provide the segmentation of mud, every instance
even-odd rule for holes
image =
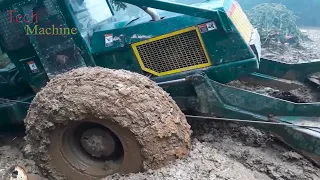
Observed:
[[[269,45],[267,46],[262,44],[262,57],[268,59],[289,63],[296,63],[307,62],[311,59],[320,59],[320,50],[319,46],[320,40],[320,28],[316,27],[304,27],[306,28],[302,28],[302,29],[308,37],[311,40],[306,40],[302,42],[301,47],[297,48],[290,46],[281,44],[281,43]]]
[[[153,169],[162,167],[172,160],[184,157],[188,155],[190,148],[190,126],[187,122],[185,117],[171,97],[153,81],[141,75],[121,70],[114,70],[97,67],[94,68],[81,68],[58,76],[52,80],[37,94],[32,103],[25,121],[27,134],[26,139],[27,144],[24,149],[26,155],[37,162],[44,173],[52,179],[64,179],[64,176],[56,171],[52,166],[55,158],[60,158],[60,154],[53,155],[60,148],[50,149],[49,145],[50,141],[61,141],[58,139],[49,139],[55,137],[59,137],[51,133],[55,129],[59,126],[67,124],[76,121],[85,121],[92,120],[103,123],[107,116],[112,126],[123,127],[133,133],[141,147],[142,159],[142,165],[137,160],[133,166],[131,162],[123,166],[124,171],[129,167],[135,168],[141,166],[146,169]],[[58,170],[68,174],[68,177],[87,179],[94,178],[83,173],[86,169],[79,169],[71,168],[69,172],[65,169],[70,167],[68,164],[58,164],[65,167]],[[135,158],[129,153],[136,154],[130,150],[135,150],[133,145],[135,140],[130,143],[125,151],[131,151],[123,157],[125,162],[127,157]],[[126,139],[135,138],[128,133],[125,133]],[[71,170],[77,174],[72,174]],[[124,133],[121,129],[119,132]]]
[[[257,130],[251,127],[246,127],[235,124],[231,124],[219,123],[219,128],[212,128],[217,127],[217,123],[202,123],[202,127],[207,129],[213,136],[223,136],[218,140],[210,139],[212,146],[214,146],[229,157],[239,162],[249,169],[257,171],[266,175],[272,179],[302,179],[320,179],[320,170],[307,160],[298,154],[292,151],[269,134]],[[200,139],[206,138],[206,133],[199,132]]]
[[[297,103],[303,103],[320,102],[320,98],[318,92],[317,94],[317,90],[302,85],[302,87],[300,88],[288,91],[282,91],[275,88],[268,87],[264,86],[251,84],[243,81],[236,80],[231,82],[227,84],[231,86],[232,86],[246,90],[252,91],[257,93],[285,100]]]
[[[173,162],[167,166],[157,170],[150,170],[144,173],[140,173],[123,176],[117,174],[112,176],[108,176],[103,180],[144,180],[155,179],[174,180],[178,179],[189,180],[202,180],[206,179],[227,180],[269,180],[273,179],[280,180],[320,180],[320,169],[314,166],[307,160],[297,153],[292,151],[269,134],[262,132],[250,127],[246,127],[235,124],[228,124],[221,122],[199,121],[188,121],[192,126],[193,133],[192,138],[192,149],[188,157]],[[8,160],[0,159],[3,164],[13,161],[9,164],[14,165],[18,161],[24,162],[33,162],[23,158],[21,152],[17,151],[18,156],[13,156],[10,150],[19,147],[18,143],[10,147],[9,151],[1,152],[12,158]],[[30,172],[38,172],[36,167],[31,163],[29,166]],[[21,138],[16,138],[17,142],[22,142]],[[11,141],[6,141],[5,144],[11,144]],[[4,174],[5,170],[2,170],[0,174]]]
[[[23,138],[24,134],[18,133],[1,133],[0,136],[0,179],[3,180],[9,180],[8,178],[10,175],[10,169],[12,169],[16,166],[23,166],[27,173],[39,174],[40,175],[41,174],[39,170],[35,165],[35,162],[29,159],[27,159],[23,156],[22,151],[22,147],[23,149],[24,142]]]
[[[300,155],[292,151],[269,134],[264,133],[251,127],[246,127],[235,124],[228,124],[220,122],[200,121],[190,121],[194,133],[192,139],[192,150],[188,158],[176,161],[168,166],[158,170],[153,171],[151,170],[145,173],[133,174],[125,176],[115,175],[104,178],[104,180],[133,180],[162,179],[171,180],[176,179],[191,180],[199,180],[210,179],[225,180],[229,179],[236,180],[269,180],[273,179],[282,180],[307,180],[311,179],[316,180],[320,180],[320,169],[316,167],[311,163]]]

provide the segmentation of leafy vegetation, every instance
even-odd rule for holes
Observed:
[[[122,9],[123,9],[123,10],[127,8],[127,5],[125,3],[115,0],[110,0],[110,2],[113,7],[116,11],[118,11]]]
[[[249,9],[259,4],[264,3],[275,3],[282,4],[284,5],[296,15],[300,17],[297,19],[297,23],[301,25],[308,26],[320,26],[320,18],[318,18],[318,10],[320,7],[320,1],[318,0],[303,0],[305,1],[297,0],[238,0],[240,4],[243,8],[248,10]]]
[[[294,13],[288,9],[283,5],[275,3],[263,3],[253,7],[252,9],[247,12],[251,22],[258,30],[260,34],[261,38],[263,44],[268,44],[273,42],[277,42],[279,41],[283,43],[287,42],[289,39],[293,40],[298,44],[304,38],[301,32],[296,23],[298,17]]]

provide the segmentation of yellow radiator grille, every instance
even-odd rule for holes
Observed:
[[[132,47],[142,69],[147,72],[157,76],[160,76],[177,73],[184,71],[200,68],[206,67],[211,65],[211,63],[206,52],[199,32],[196,27],[193,27],[185,29],[161,36],[149,39],[138,43],[132,44]]]

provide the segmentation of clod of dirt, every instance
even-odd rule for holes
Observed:
[[[74,70],[58,76],[50,81],[36,96],[31,105],[25,120],[26,130],[26,144],[24,151],[26,155],[37,162],[44,175],[52,179],[62,179],[65,177],[56,171],[55,167],[52,167],[49,147],[50,141],[50,134],[55,130],[57,126],[89,119],[97,119],[104,122],[107,116],[116,124],[131,131],[135,136],[140,146],[143,159],[143,169],[153,169],[162,167],[172,160],[185,157],[189,152],[191,146],[190,141],[191,130],[184,115],[170,96],[161,88],[148,78],[138,74],[122,70],[113,70],[99,67],[91,68],[86,67]]]
[[[291,151],[292,152],[287,152],[283,153],[283,158],[286,160],[300,160],[304,158],[299,154],[295,152]]]

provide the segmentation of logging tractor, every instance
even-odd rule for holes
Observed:
[[[240,5],[235,0],[122,0],[116,1],[96,0],[1,0],[0,8],[0,126],[5,127],[11,124],[23,124],[25,128],[25,140],[24,153],[37,163],[44,176],[50,179],[58,179],[93,180],[117,173],[121,174],[134,173],[162,167],[174,160],[188,156],[191,147],[190,143],[191,131],[187,120],[225,121],[249,125],[270,133],[315,164],[320,166],[320,102],[297,102],[289,92],[301,88],[308,88],[317,94],[320,83],[320,60],[311,60],[306,63],[292,64],[261,58],[261,45],[259,33],[252,25]],[[233,85],[234,80],[280,90],[283,96],[271,96]],[[113,5],[126,6],[124,10]]]

